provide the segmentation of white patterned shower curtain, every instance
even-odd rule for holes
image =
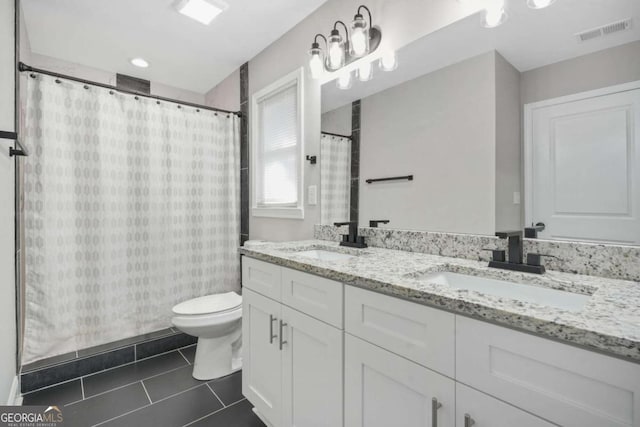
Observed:
[[[320,146],[321,190],[321,224],[327,224],[348,221],[350,217],[350,187],[351,165],[351,140],[347,138],[332,135],[322,134]]]
[[[39,75],[28,80],[25,142],[32,153],[25,161],[25,192],[26,305],[24,363],[145,333],[170,326],[171,308],[177,303],[193,297],[239,289],[239,258],[237,251],[239,236],[239,120],[236,116],[167,103],[67,81],[56,83],[53,77]]]

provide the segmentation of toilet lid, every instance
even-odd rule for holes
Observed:
[[[234,292],[229,292],[227,293],[209,295],[189,300],[181,303],[173,307],[173,313],[180,315],[194,315],[215,313],[227,311],[236,308],[242,304],[242,297]]]

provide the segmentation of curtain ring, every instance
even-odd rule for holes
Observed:
[[[109,93],[110,95],[114,95],[114,91],[112,90],[110,90]]]
[[[216,112],[213,114],[216,116],[218,116],[218,113]]]
[[[89,88],[89,86],[88,85],[84,85],[84,89],[88,90]]]
[[[156,103],[158,105],[160,105],[160,101],[157,100]]]
[[[61,80],[56,78],[55,81],[55,83],[60,84],[61,82]]]
[[[36,74],[35,73],[31,73],[30,76],[30,77],[35,79],[36,78]]]
[[[196,109],[196,113],[197,111],[199,114],[200,110],[201,109]]]
[[[137,96],[134,97],[135,100],[139,100],[139,97]]]

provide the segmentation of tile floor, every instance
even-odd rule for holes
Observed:
[[[252,413],[252,405],[241,395],[241,372],[207,382],[195,380],[191,375],[196,346],[190,346],[98,373],[23,395],[23,405],[55,405],[62,406],[66,426],[88,427],[93,426],[177,427],[186,426],[236,427],[261,427],[265,425]]]

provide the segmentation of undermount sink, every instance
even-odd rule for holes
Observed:
[[[342,253],[324,250],[314,249],[316,250],[310,250],[298,252],[295,254],[297,255],[313,259],[325,261],[341,261],[351,259],[355,256]]]
[[[590,295],[576,294],[570,292],[500,280],[450,272],[436,272],[423,275],[420,279],[430,283],[446,286],[458,290],[469,290],[504,298],[558,308],[570,311],[580,311],[590,299]]]

